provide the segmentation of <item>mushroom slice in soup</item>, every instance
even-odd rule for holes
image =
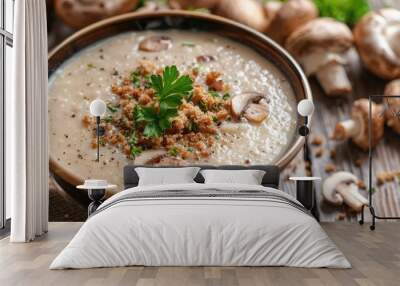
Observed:
[[[260,104],[252,103],[248,105],[248,106],[244,112],[244,117],[252,123],[260,123],[266,119],[268,114],[266,106]]]
[[[215,61],[215,57],[211,55],[201,55],[196,57],[196,61],[199,63],[206,63],[210,62]]]
[[[149,52],[159,52],[165,50],[167,50],[172,47],[172,40],[171,38],[166,36],[155,35],[153,36],[149,36],[142,40],[139,44],[139,50]]]
[[[261,93],[255,92],[245,92],[240,94],[233,97],[231,103],[231,108],[232,114],[235,118],[239,118],[249,104],[254,102],[258,102],[264,97]]]

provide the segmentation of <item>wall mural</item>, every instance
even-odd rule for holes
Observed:
[[[400,75],[389,76],[370,66],[363,52],[363,39],[357,39],[357,33],[362,34],[367,17],[386,17],[370,10],[378,11],[379,3],[369,7],[366,1],[357,1],[364,5],[342,7],[323,1],[306,1],[298,7],[290,7],[291,3],[300,0],[290,0],[285,3],[270,0],[263,8],[261,3],[248,0],[239,1],[254,3],[247,8],[254,9],[251,21],[235,13],[223,12],[215,7],[196,7],[196,1],[186,7],[188,1],[124,1],[125,5],[97,7],[95,3],[82,6],[79,0],[48,1],[49,57],[49,123],[51,168],[50,189],[50,221],[77,221],[86,220],[87,194],[74,188],[85,179],[105,179],[110,183],[117,185],[116,192],[122,189],[122,167],[129,164],[174,165],[209,164],[239,164],[244,165],[277,164],[283,168],[281,188],[290,193],[295,194],[295,184],[287,178],[294,175],[311,175],[321,177],[323,182],[316,184],[318,208],[322,221],[353,220],[365,202],[346,189],[335,186],[325,190],[324,181],[339,171],[350,172],[354,177],[357,194],[367,198],[368,169],[368,95],[375,94],[400,95],[400,81],[393,81],[384,89],[388,81],[379,78],[395,78]],[[303,98],[310,96],[291,62],[281,48],[262,48],[265,53],[255,51],[249,40],[237,31],[228,38],[224,36],[211,24],[195,26],[196,32],[185,25],[196,25],[195,21],[171,23],[164,19],[149,22],[137,21],[133,32],[122,25],[97,23],[101,19],[134,11],[166,11],[197,8],[198,12],[218,14],[246,24],[267,34],[286,49],[298,62],[309,79],[316,111],[313,116],[308,157],[305,162],[297,129],[303,120],[297,113],[297,103]],[[373,114],[374,200],[376,211],[383,215],[400,216],[400,136],[400,98],[377,101],[372,107]],[[304,22],[295,26],[280,26],[278,21],[291,21],[281,17],[286,9],[299,9],[296,14],[304,13]],[[94,110],[89,107],[97,99],[101,99],[106,105],[97,122]],[[73,34],[93,23],[100,26],[81,37]],[[344,12],[341,17],[329,14],[329,4]],[[334,17],[322,20],[318,15]],[[252,44],[263,42],[255,37]],[[335,194],[343,199],[335,202]],[[72,35],[69,42],[61,42]],[[153,29],[161,25],[164,30]]]

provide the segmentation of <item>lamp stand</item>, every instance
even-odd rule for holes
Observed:
[[[97,128],[96,126],[97,142],[97,160],[95,161],[99,162],[99,154],[100,138],[100,116],[96,116],[96,120]]]
[[[299,129],[299,134],[304,137],[304,147],[303,158],[305,162],[307,162],[309,161],[309,157],[308,152],[309,154],[308,141],[308,136],[310,132],[310,131],[307,125],[308,125],[308,118],[306,115],[304,118],[304,125],[302,125]]]

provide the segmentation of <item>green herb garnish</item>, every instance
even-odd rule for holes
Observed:
[[[142,106],[137,105],[134,110],[134,117],[136,121],[145,123],[145,128],[143,134],[147,137],[158,137],[162,135],[165,130],[171,127],[171,119],[177,116],[178,112],[178,108],[182,103],[183,98],[188,96],[193,88],[193,82],[190,77],[186,75],[182,76],[179,76],[179,72],[176,66],[166,66],[162,76],[158,75],[152,75],[150,78],[150,85],[155,91],[155,95],[159,104],[159,108]]]
[[[141,83],[140,76],[139,72],[135,71],[131,73],[130,78],[132,82],[132,83],[135,87],[139,87]]]
[[[188,124],[187,129],[191,132],[196,132],[198,131],[198,127],[196,123],[192,121],[189,121]]]
[[[88,63],[87,66],[88,70],[89,69],[95,68],[95,65],[91,63]]]
[[[217,92],[213,90],[209,91],[209,93],[212,97],[217,98],[221,97],[219,96],[221,95]]]
[[[172,147],[172,148],[168,150],[168,154],[171,156],[175,157],[178,156],[179,152],[178,148],[176,147]]]
[[[142,147],[138,146],[137,145],[138,142],[137,137],[135,132],[133,132],[129,138],[128,141],[128,143],[130,147],[130,152],[132,157],[134,158],[140,154],[141,154],[143,150]]]
[[[314,0],[315,3],[320,12],[320,16],[325,17],[330,17],[342,22],[346,23],[351,26],[352,26],[365,14],[370,11],[370,7],[367,0]]]
[[[230,98],[230,94],[229,93],[225,93],[222,98],[224,99],[222,100],[228,100]]]
[[[195,47],[196,45],[192,42],[185,41],[187,42],[182,42],[181,45],[184,46],[191,47]]]
[[[108,110],[112,113],[114,113],[118,111],[118,107],[114,106],[108,104],[107,107]]]

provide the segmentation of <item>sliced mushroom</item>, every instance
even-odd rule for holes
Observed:
[[[396,97],[392,98],[384,99],[385,105],[386,103],[385,110],[386,124],[396,132],[396,133],[400,134],[400,98]],[[398,79],[390,82],[386,85],[384,93],[385,96],[400,96],[400,79]]]
[[[215,57],[211,55],[201,55],[196,57],[196,61],[199,63],[207,63],[213,61],[215,61]]]
[[[149,52],[157,52],[165,50],[167,50],[172,47],[172,40],[171,38],[166,36],[154,35],[155,36],[150,36],[146,38],[139,43],[139,50]]]
[[[336,140],[345,140],[351,138],[355,144],[365,151],[369,149],[369,128],[368,130],[369,122],[369,100],[364,98],[354,101],[351,114],[352,119],[337,123],[332,137]],[[371,125],[372,129],[371,136],[371,148],[378,144],[384,133],[384,123],[385,119],[383,115],[383,106],[372,102],[371,105]]]
[[[358,180],[356,176],[348,172],[336,172],[325,180],[323,184],[323,196],[325,201],[331,204],[338,206],[342,205],[344,203],[351,208],[354,212],[361,212],[363,205],[368,205],[368,200],[359,193],[357,184]]]
[[[150,150],[142,152],[142,153],[135,158],[134,163],[137,165],[144,165],[153,163],[157,161],[166,155],[167,155],[167,151],[163,150],[159,149],[161,150]]]
[[[244,93],[234,96],[231,101],[231,108],[233,116],[237,118],[239,118],[249,104],[253,102],[257,102],[261,100],[264,96],[260,93],[256,92],[244,92]]]
[[[248,120],[253,123],[260,123],[266,119],[268,114],[266,106],[264,106],[260,104],[250,103],[252,104],[249,104],[244,112],[244,117]]]

